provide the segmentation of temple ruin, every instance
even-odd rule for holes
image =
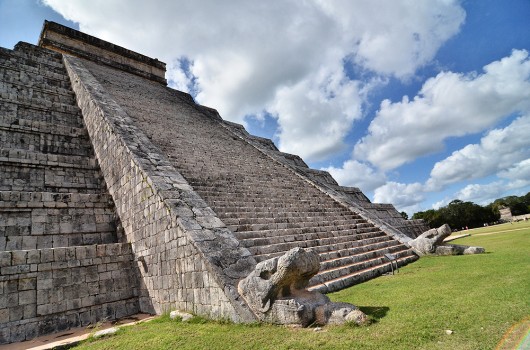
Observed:
[[[310,169],[300,157],[280,152],[270,140],[248,134],[242,126],[223,120],[216,110],[197,104],[189,94],[166,87],[165,63],[58,24],[45,21],[38,47],[21,41],[12,49],[0,49],[0,344],[27,340],[37,336],[144,312],[156,314],[176,309],[215,319],[227,319],[237,322],[254,322],[260,318],[239,293],[237,284],[255,270],[257,263],[281,256],[293,248],[305,248],[318,254],[321,269],[308,281],[308,290],[325,293],[339,290],[392,271],[394,263],[401,267],[419,258],[407,243],[429,229],[422,221],[404,220],[392,205],[371,203],[358,188],[339,186],[328,172]]]

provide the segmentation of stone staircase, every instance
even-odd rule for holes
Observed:
[[[225,127],[222,120],[211,116],[204,107],[198,105],[187,95],[132,75],[86,61],[85,65],[106,90],[146,134],[148,138],[166,154],[174,166],[231,230],[242,245],[248,248],[258,262],[273,257],[281,255],[293,247],[302,247],[316,250],[321,256],[321,272],[311,280],[311,288],[323,292],[331,292],[380,275],[391,270],[390,262],[385,258],[385,254],[394,254],[400,266],[418,259],[411,250],[320,190],[314,185]]]
[[[119,242],[113,202],[102,179],[86,130],[60,54],[25,43],[18,43],[14,50],[0,48],[0,325],[0,344],[28,339],[38,335],[96,322],[106,318],[112,319],[136,313],[138,309],[136,273],[132,263],[133,255],[128,244]]]

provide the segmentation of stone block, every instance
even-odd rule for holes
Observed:
[[[7,251],[0,251],[0,268],[4,267],[11,266],[12,256],[11,252]]]
[[[9,308],[9,320],[10,322],[17,321],[21,320],[23,318],[24,314],[24,306],[14,306]]]
[[[21,265],[26,264],[27,260],[27,256],[28,252],[26,251],[13,251],[12,254],[12,265]]]
[[[9,309],[5,308],[1,308],[3,309],[0,309],[0,324],[7,324],[8,321],[9,323],[9,316],[10,314]],[[0,327],[0,329],[2,328],[4,327]]]
[[[19,305],[35,304],[36,302],[36,290],[25,290],[19,292]]]
[[[18,280],[18,289],[19,291],[32,290],[36,289],[36,284],[37,286],[36,279],[37,278],[24,278]]]

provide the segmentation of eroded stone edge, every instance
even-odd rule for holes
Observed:
[[[252,322],[257,319],[237,291],[237,284],[240,279],[247,276],[257,264],[248,249],[242,247],[231,231],[225,227],[221,220],[215,216],[201,217],[194,213],[193,208],[207,208],[208,206],[193,190],[182,176],[156,146],[152,144],[145,134],[136,128],[128,115],[108,94],[97,80],[84,66],[79,58],[63,55],[64,62],[84,118],[101,118],[109,132],[113,134],[126,149],[131,159],[144,175],[146,183],[150,186],[171,217],[171,226],[180,228],[186,235],[207,263],[207,268],[227,297],[236,311],[237,315],[225,315],[237,322]],[[102,163],[100,151],[95,147],[97,160]],[[90,137],[94,141],[94,130],[88,127]],[[104,172],[106,182],[111,175]],[[115,193],[110,194],[115,197]]]

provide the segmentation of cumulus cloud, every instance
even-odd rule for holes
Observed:
[[[278,119],[279,127],[278,137],[280,150],[291,152],[312,160],[323,160],[329,155],[342,150],[345,146],[342,141],[350,129],[353,121],[361,117],[361,103],[358,83],[347,79],[343,71],[340,69],[332,72],[322,72],[317,76],[301,81],[296,85],[279,89],[273,102],[268,109]]]
[[[447,158],[435,164],[431,172],[428,186],[435,190],[449,184],[465,180],[481,178],[497,173],[501,176],[519,176],[523,179],[528,167],[527,163],[520,163],[530,157],[530,115],[518,118],[505,128],[491,130],[481,139],[479,144],[470,144],[461,149],[454,152]],[[520,168],[511,168],[518,163]]]
[[[461,74],[450,72],[443,72],[425,82],[420,92],[412,101],[405,96],[401,102],[392,103],[388,100],[383,101],[376,116],[369,126],[368,134],[357,143],[353,151],[357,158],[366,160],[385,170],[393,169],[424,155],[443,149],[443,143],[446,138],[480,132],[492,126],[512,113],[530,110],[530,61],[526,50],[514,50],[511,55],[484,67],[484,73],[480,75],[474,74]]]
[[[368,192],[372,191],[376,188],[382,186],[386,181],[386,176],[382,173],[377,171],[368,165],[354,160],[347,160],[340,169],[333,166],[321,169],[328,171],[335,179],[338,183],[344,186],[358,187],[364,192]]]
[[[344,64],[353,64],[379,75],[406,78],[431,60],[441,45],[458,31],[466,15],[457,1],[440,0],[423,4],[411,1],[270,1],[252,2],[241,0],[226,2],[212,0],[194,1],[158,1],[154,3],[137,0],[108,1],[104,0],[78,1],[42,0],[66,18],[79,23],[80,30],[104,39],[166,61],[170,70],[169,77],[177,88],[193,92],[198,102],[218,109],[224,119],[243,123],[246,116],[259,114],[267,109],[278,118],[279,129],[278,136],[282,150],[299,153],[309,159],[322,159],[339,150],[354,121],[361,117],[363,84],[344,75]]]
[[[517,181],[525,180],[530,183],[530,159],[526,159],[521,161],[506,169],[498,173],[499,177]]]
[[[451,156],[435,164],[431,172],[431,176],[424,184],[416,183],[409,184],[390,182],[376,189],[374,193],[374,201],[392,203],[402,210],[408,210],[424,201],[427,193],[444,190],[448,185],[466,180],[480,179],[493,176],[494,180],[490,183],[478,184],[470,184],[456,192],[451,196],[433,204],[433,208],[437,209],[448,204],[454,198],[466,201],[471,201],[483,205],[506,195],[511,191],[522,189],[530,185],[530,121],[530,116],[523,116],[516,119],[505,128],[491,130],[482,138],[478,144],[472,144],[454,152]]]
[[[374,201],[382,203],[392,203],[398,208],[404,209],[416,205],[425,199],[424,192],[424,185],[420,183],[404,184],[390,181],[378,188],[374,192]]]

